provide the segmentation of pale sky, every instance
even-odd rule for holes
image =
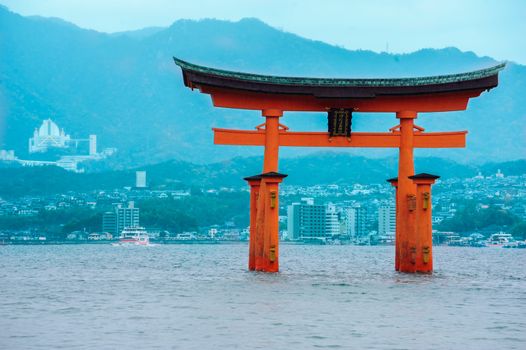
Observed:
[[[245,17],[256,17],[274,27],[308,38],[322,41],[351,49],[366,49],[378,52],[387,50],[393,53],[403,53],[415,51],[422,48],[439,48],[454,46],[464,51],[473,51],[479,55],[487,55],[499,60],[510,60],[526,65],[526,0],[365,0],[361,1],[345,0],[152,0],[0,0],[1,4],[22,15],[36,15],[61,18],[82,27],[107,32],[131,30],[151,26],[167,26],[179,19],[215,18],[235,21]]]

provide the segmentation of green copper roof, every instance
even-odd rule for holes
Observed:
[[[504,68],[506,64],[502,63],[490,68],[464,73],[447,75],[409,78],[383,78],[361,79],[318,78],[294,77],[272,76],[230,71],[201,66],[184,61],[174,57],[174,62],[184,70],[210,75],[218,76],[226,78],[258,83],[288,85],[321,86],[348,87],[393,87],[416,86],[442,84],[474,80],[484,78],[495,75]]]

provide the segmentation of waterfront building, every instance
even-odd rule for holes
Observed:
[[[129,227],[139,227],[139,208],[136,208],[133,201],[130,201],[127,207],[124,207],[120,204],[115,207],[114,211],[104,213],[102,219],[102,232],[106,232],[110,233],[114,236],[118,236],[124,228]]]
[[[135,227],[139,226],[139,208],[135,208],[133,201],[130,201],[127,207],[118,206],[116,209],[117,233],[120,233],[126,227]]]
[[[287,207],[287,230],[288,238],[293,239],[300,239],[300,211],[301,203],[293,203]]]
[[[208,237],[213,238],[211,239],[215,239],[217,237],[218,233],[218,229],[214,227],[215,228],[210,228],[208,231]]]
[[[323,205],[315,204],[313,198],[303,198],[300,203],[294,203],[288,206],[287,210],[288,214],[288,220],[287,224],[288,236],[293,239],[324,239],[339,234],[339,227],[338,214],[335,206],[332,204]]]
[[[346,208],[344,211],[344,218],[346,221],[346,227],[348,235],[354,238],[367,236],[369,233],[368,227],[369,229],[368,210],[364,207],[354,207],[350,208]]]
[[[336,206],[332,203],[328,203],[325,207],[326,210],[325,215],[326,230],[326,235],[329,237],[340,234],[340,227],[339,218]]]
[[[396,211],[394,206],[388,205],[380,206],[378,212],[378,235],[383,236],[394,235],[396,230]]]
[[[89,234],[88,233],[87,240],[90,241],[111,240],[113,237],[113,235],[107,232],[99,233],[94,232]]]
[[[117,236],[117,215],[115,211],[111,212],[107,212],[103,213],[102,220],[102,232],[107,232],[111,234],[113,237]]]

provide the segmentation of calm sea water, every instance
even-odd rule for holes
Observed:
[[[526,250],[437,247],[435,251],[436,272],[432,275],[407,275],[393,272],[393,247],[315,246],[281,245],[282,272],[278,274],[251,273],[246,271],[247,245],[178,245],[147,247],[118,247],[95,245],[71,246],[0,246],[0,349],[303,349],[318,348],[373,349],[526,349]]]

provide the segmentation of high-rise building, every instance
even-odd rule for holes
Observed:
[[[130,201],[127,207],[122,207],[120,206],[116,208],[117,233],[120,234],[124,228],[129,227],[135,227],[139,226],[139,208],[134,208],[134,202]]]
[[[344,234],[352,237],[354,232],[354,211],[350,209],[353,209],[351,208],[346,207],[342,209],[342,214],[343,232]]]
[[[139,226],[139,208],[135,208],[134,202],[129,202],[128,206],[124,207],[120,204],[115,207],[113,211],[103,213],[102,220],[102,232],[107,232],[111,233],[114,237],[119,236],[123,229],[127,227],[135,227]]]
[[[145,188],[146,186],[146,171],[136,171],[136,188]]]
[[[340,226],[338,214],[337,209],[335,205],[331,203],[330,203],[326,205],[325,221],[326,223],[326,233],[328,236],[332,236],[340,234]]]
[[[97,153],[97,136],[92,134],[93,135],[89,135],[89,155],[92,156],[96,155]]]
[[[351,208],[346,208],[344,212],[347,232],[347,234],[354,238],[367,236],[369,234],[368,219],[368,210],[364,207],[353,207]]]
[[[357,207],[359,208],[355,208],[355,222],[356,236],[360,237],[364,237],[368,235],[369,233],[369,229],[368,225],[369,221],[368,218],[369,212],[367,208],[363,207]]]
[[[314,203],[313,199],[309,198],[305,198],[299,203],[294,203],[287,208],[288,218],[287,224],[289,237],[293,239],[310,239],[327,238],[339,234],[339,226],[338,215],[336,208],[333,204],[323,205],[318,205]]]
[[[321,205],[311,204],[304,204],[300,206],[300,228],[299,226],[300,235],[299,233],[301,239],[322,238],[326,236],[326,211],[325,206]]]
[[[300,239],[300,213],[301,203],[294,203],[287,207],[287,225],[288,237],[291,239]]]
[[[384,206],[380,206],[378,212],[378,234],[381,236],[390,236],[395,234],[396,228],[396,210],[394,206],[390,205],[386,205]]]
[[[114,211],[112,212],[107,212],[103,213],[102,220],[102,232],[107,232],[111,234],[115,237],[117,236],[117,221],[116,212]]]

